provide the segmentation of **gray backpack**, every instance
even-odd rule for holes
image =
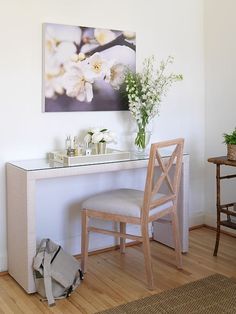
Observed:
[[[82,270],[81,272],[80,267],[80,263],[71,255],[67,253],[58,245],[49,239],[43,239],[40,244],[36,255],[34,258],[33,265],[35,281],[37,291],[43,298],[43,300],[47,300],[49,306],[55,305],[55,299],[60,299],[69,297],[72,291],[73,291],[79,286],[80,282],[83,278]]]

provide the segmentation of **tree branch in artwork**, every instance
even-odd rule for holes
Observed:
[[[97,52],[101,52],[112,47],[117,46],[115,45],[122,46],[126,46],[135,51],[135,45],[126,40],[124,35],[122,34],[121,34],[113,40],[108,43],[97,47],[91,50],[84,55],[87,57],[88,57],[92,55]]]

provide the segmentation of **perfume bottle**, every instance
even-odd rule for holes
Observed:
[[[65,146],[66,150],[71,149],[71,137],[69,136],[66,137]]]
[[[66,139],[65,143],[67,156],[71,157],[75,155],[75,149],[72,147],[71,136],[67,136]]]
[[[83,147],[79,142],[78,145],[78,149],[77,147],[78,151],[78,156],[84,155],[83,154]]]
[[[78,137],[76,136],[74,136],[73,143],[74,155],[77,156],[78,156]]]

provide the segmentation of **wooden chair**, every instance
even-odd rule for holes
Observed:
[[[170,213],[172,220],[173,231],[175,246],[177,268],[182,269],[182,259],[177,210],[178,193],[181,173],[184,139],[181,138],[158,143],[151,144],[150,155],[147,170],[146,183],[144,192],[142,191],[130,189],[120,189],[101,193],[91,197],[82,204],[82,237],[81,241],[82,259],[82,270],[86,272],[88,253],[88,238],[89,232],[96,232],[114,236],[120,238],[120,249],[121,253],[125,253],[125,238],[136,240],[143,242],[143,248],[148,287],[150,289],[154,289],[154,283],[152,266],[151,261],[150,245],[148,227],[149,223]],[[121,223],[120,224],[120,232],[112,231],[88,226],[90,216],[92,217]],[[141,236],[126,234],[126,223],[137,224],[141,225]],[[163,160],[160,153],[160,149],[172,147],[173,149],[167,162]],[[167,194],[160,193],[160,189],[163,185],[165,181],[169,191]],[[156,166],[159,166],[161,174],[156,177],[155,172]],[[170,177],[170,172],[173,167],[172,174]]]

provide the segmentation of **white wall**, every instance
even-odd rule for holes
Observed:
[[[236,78],[236,44],[235,39],[236,21],[235,16],[236,8],[236,4],[235,0],[207,0],[205,3],[205,43],[206,65],[206,125],[205,160],[210,157],[226,155],[226,147],[223,143],[222,133],[226,132],[230,132],[236,127],[236,90],[235,86]],[[210,225],[214,225],[216,217],[215,200],[215,165],[206,163],[206,213],[205,222]],[[222,185],[222,192],[223,202],[235,201],[235,180],[225,180]],[[231,173],[236,169],[230,169]]]
[[[0,0],[1,7],[0,16],[0,40],[1,44],[0,73],[1,87],[0,118],[0,145],[1,149],[0,166],[0,271],[7,269],[5,178],[5,163],[10,160],[26,159],[43,157],[49,151],[56,148],[57,143],[63,143],[66,134],[76,134],[92,125],[102,124],[115,131],[120,135],[120,140],[125,140],[125,136],[129,130],[131,122],[129,112],[85,112],[63,113],[41,113],[42,42],[42,23],[49,22],[119,29],[128,29],[137,31],[137,62],[139,66],[144,57],[154,54],[162,58],[172,54],[175,58],[174,70],[183,73],[184,81],[175,85],[162,105],[160,117],[155,120],[152,141],[182,136],[186,139],[185,151],[191,154],[190,177],[190,214],[191,222],[195,224],[201,221],[204,202],[203,190],[204,156],[204,57],[203,34],[203,0],[133,0],[119,1],[101,0],[97,1],[67,0],[12,0],[6,1]]]

